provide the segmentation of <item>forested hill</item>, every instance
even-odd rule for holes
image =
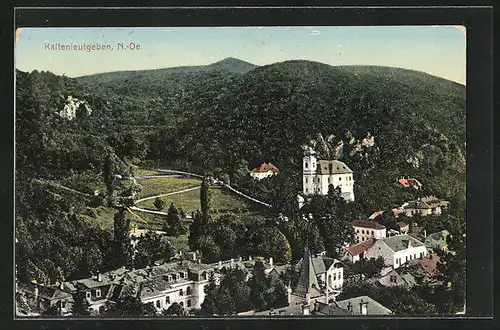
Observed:
[[[135,78],[139,76],[161,76],[173,74],[178,74],[202,72],[219,71],[237,74],[243,74],[257,67],[256,65],[237,59],[229,57],[217,62],[208,65],[192,66],[185,66],[147,70],[123,71],[100,73],[77,78],[82,81],[95,82],[108,82],[116,80]]]
[[[81,278],[115,257],[106,251],[112,233],[99,231],[92,226],[87,228],[77,219],[88,212],[89,203],[99,204],[111,196],[126,193],[127,186],[111,179],[116,175],[133,171],[131,165],[158,165],[230,179],[232,185],[254,197],[271,203],[295,200],[302,187],[302,161],[304,144],[314,147],[321,158],[340,158],[354,171],[356,200],[353,204],[364,217],[377,209],[388,209],[412,198],[395,181],[402,176],[415,176],[424,186],[423,193],[449,199],[458,214],[465,215],[465,86],[420,72],[392,68],[355,66],[335,67],[311,61],[289,61],[251,69],[237,60],[229,60],[233,70],[188,69],[166,74],[150,71],[135,75],[111,73],[94,80],[89,77],[74,79],[55,75],[49,72],[16,72],[16,235],[22,248],[16,249],[16,260],[22,260],[18,275],[25,280],[54,281],[63,278]],[[263,161],[269,161],[280,168],[280,173],[271,179],[255,182],[247,171]],[[70,102],[68,96],[85,101],[93,111],[78,111],[71,121],[58,114]],[[51,188],[58,184],[92,195],[97,189],[102,199],[89,201]],[[82,245],[88,246],[92,253],[81,250]],[[240,63],[245,69],[235,69]],[[39,182],[52,182],[50,186]]]

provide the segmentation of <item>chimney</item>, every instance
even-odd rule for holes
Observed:
[[[218,267],[222,267],[222,261],[219,261],[218,265],[220,266]]]
[[[196,261],[196,252],[193,252],[193,261]]]
[[[253,256],[249,255],[248,260],[251,261],[252,261],[252,257]]]
[[[363,302],[362,298],[360,304],[360,311],[361,315],[367,315],[367,306],[368,302]]]
[[[182,256],[183,253],[181,252],[183,251],[179,251],[179,256]]]
[[[306,298],[306,302],[304,302],[308,305],[310,305],[311,297],[310,299],[310,294],[308,293],[306,293],[305,300]]]
[[[271,257],[270,256],[269,261],[270,266],[273,266],[273,258]]]
[[[98,270],[97,277],[97,281],[100,282],[102,281],[102,275]]]
[[[197,259],[197,263],[200,264],[201,264],[201,259]]]
[[[425,228],[423,232],[424,232],[424,238],[427,237]]]
[[[234,264],[234,260],[232,257],[230,260],[230,267],[233,268]]]
[[[62,281],[59,286],[60,291],[61,290],[64,290],[64,284]]]
[[[408,249],[411,248],[412,248],[412,242],[411,238],[408,242]]]
[[[239,259],[239,262],[242,262],[242,257],[240,255]]]
[[[325,296],[325,302],[328,306],[329,302],[329,293],[328,284],[326,285]]]

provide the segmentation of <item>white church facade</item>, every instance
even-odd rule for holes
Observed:
[[[311,149],[304,152],[303,165],[303,193],[305,196],[314,194],[327,195],[331,184],[334,188],[340,188],[341,196],[347,201],[354,201],[354,185],[353,172],[347,165],[340,161],[336,160],[317,160],[315,151]]]

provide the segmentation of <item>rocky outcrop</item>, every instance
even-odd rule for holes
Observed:
[[[83,117],[90,116],[92,112],[90,105],[84,100],[80,100],[69,95],[65,101],[63,109],[59,113],[60,116],[66,119],[71,120],[81,116]]]

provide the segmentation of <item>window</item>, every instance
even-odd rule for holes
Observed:
[[[408,260],[408,256],[405,256],[406,260],[407,263]]]
[[[61,303],[61,308],[65,308],[66,307],[66,303],[67,302],[63,301]]]
[[[396,283],[396,281],[397,277],[394,275],[390,275],[390,282],[392,283]]]
[[[399,264],[399,260],[397,258],[396,260],[396,264]]]
[[[306,188],[306,194],[308,192],[308,188]]]
[[[362,241],[366,240],[365,239],[365,237],[362,237]]]
[[[371,234],[374,235],[374,231],[372,229]]]
[[[179,295],[182,296],[184,295],[184,293],[183,289],[180,289],[179,291]]]
[[[366,231],[362,230],[362,234],[365,234],[365,232]]]
[[[305,168],[308,168],[308,163],[306,161],[305,165]]]
[[[177,279],[177,275],[175,274],[173,274],[172,277],[175,282]]]
[[[412,255],[411,256],[410,254],[409,259],[412,260]]]
[[[186,295],[191,295],[192,294],[191,289],[191,287],[187,287],[186,290]]]
[[[356,233],[359,233],[359,229],[356,229]]]
[[[305,183],[307,184],[308,183],[308,179],[306,177],[305,179]]]
[[[156,306],[157,308],[161,308],[161,301],[159,300],[156,301]]]
[[[191,300],[187,300],[187,307],[191,307]]]
[[[184,273],[181,272],[179,275],[180,278],[184,278]]]
[[[166,304],[170,304],[170,297],[168,296],[166,296],[165,301]]]
[[[87,292],[86,293],[86,298],[89,299],[91,298],[91,292],[89,291]]]
[[[101,291],[102,290],[98,289],[96,291],[96,297],[99,298],[101,297]]]
[[[416,259],[416,254],[414,254],[414,259]]]
[[[423,254],[424,256],[423,252],[420,252],[420,258],[423,258]]]
[[[337,278],[336,277],[336,273],[334,273],[333,279],[335,282]]]
[[[339,181],[341,181],[341,179],[343,178],[339,177]]]
[[[330,178],[328,178],[328,183],[330,183]]]
[[[184,306],[184,303],[182,301],[178,304],[182,307]]]
[[[339,280],[342,279],[342,274],[343,273],[339,272],[339,277],[338,278]]]

